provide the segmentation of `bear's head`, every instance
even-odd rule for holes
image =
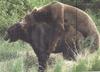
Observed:
[[[10,27],[8,29],[5,34],[5,35],[4,39],[7,40],[9,40],[9,42],[14,42],[20,39],[27,39],[27,36],[30,34],[26,34],[30,32],[28,32],[30,29],[31,28],[36,24],[36,21],[34,19],[33,14],[34,13],[38,10],[34,9],[32,12],[32,13],[29,13],[24,16],[23,19],[16,23]]]
[[[18,40],[19,38],[20,40],[21,35],[25,33],[24,32],[21,28],[21,25],[18,23],[15,24],[9,28],[8,29],[6,32],[5,37],[4,39],[7,40],[9,40],[9,42],[14,42]]]

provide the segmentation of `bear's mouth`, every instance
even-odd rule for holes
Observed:
[[[7,41],[8,41],[8,43],[14,42],[12,39],[8,37],[4,37],[4,40]]]

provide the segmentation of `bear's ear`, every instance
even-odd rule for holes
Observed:
[[[34,14],[39,10],[35,7],[31,12],[33,13],[31,14]]]
[[[37,11],[39,9],[36,7],[34,7],[34,11]]]
[[[32,9],[31,9],[27,11],[28,16],[29,15],[34,13],[37,12],[38,9],[36,8]]]

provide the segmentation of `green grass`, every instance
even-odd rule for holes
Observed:
[[[23,43],[19,41],[12,44],[10,44],[2,40],[0,43],[1,43],[0,48],[0,72],[37,72],[37,67],[38,67],[37,63],[38,63],[36,56],[33,51],[31,47],[27,44],[25,43],[24,45]],[[48,65],[47,71],[50,72],[76,72],[91,71],[100,71],[100,50],[98,50],[98,51],[92,54],[88,54],[86,51],[86,54],[82,55],[81,54],[77,57],[77,61],[75,62],[73,62],[65,61],[61,55],[59,54],[53,55],[55,54],[51,55],[51,56],[49,60]]]

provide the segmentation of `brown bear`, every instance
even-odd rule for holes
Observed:
[[[22,20],[22,21],[9,28],[7,34],[7,39],[10,38],[10,41],[13,42],[19,39],[20,39],[29,43],[33,48],[38,58],[39,63],[40,67],[39,68],[40,72],[44,72],[46,66],[46,62],[51,52],[63,52],[63,56],[66,58],[70,59],[74,59],[76,57],[73,55],[77,54],[77,49],[79,52],[80,46],[80,41],[83,40],[88,39],[88,41],[91,45],[90,51],[93,52],[99,48],[100,41],[99,38],[99,32],[98,32],[95,24],[88,14],[81,10],[75,7],[65,4],[58,2],[53,2],[49,4],[42,7],[38,9],[35,9],[30,13],[26,15],[25,16]]]

